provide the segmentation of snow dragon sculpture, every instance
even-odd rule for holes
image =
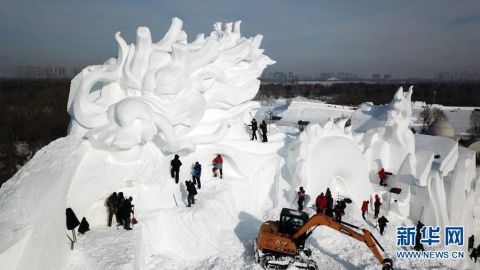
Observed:
[[[153,141],[163,152],[193,151],[196,145],[212,142],[225,136],[231,123],[240,122],[242,117],[248,116],[248,111],[259,105],[251,100],[256,95],[260,83],[258,78],[266,66],[275,63],[260,50],[262,35],[251,38],[240,37],[240,21],[225,24],[215,23],[213,32],[207,37],[201,34],[191,43],[187,43],[187,35],[182,29],[182,20],[173,17],[171,26],[163,39],[156,43],[152,43],[150,31],[145,27],[138,27],[136,44],[127,45],[118,32],[115,36],[119,49],[118,58],[109,60],[103,66],[90,66],[77,75],[72,82],[68,105],[68,110],[72,120],[69,134],[77,133],[86,137],[95,147],[112,151],[126,151]]]

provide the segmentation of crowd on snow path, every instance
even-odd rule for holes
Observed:
[[[192,168],[191,174],[192,180],[185,181],[185,183],[188,195],[187,198],[187,207],[191,207],[192,204],[195,204],[195,200],[194,196],[198,194],[196,185],[201,190],[201,177],[202,167],[200,163],[196,161]],[[182,166],[182,162],[180,160],[179,155],[175,155],[170,164],[170,170],[171,176],[174,180],[177,185],[179,182],[180,167]],[[212,171],[214,177],[218,176],[223,180],[223,159],[221,155],[217,154],[215,158],[211,161],[213,166]]]

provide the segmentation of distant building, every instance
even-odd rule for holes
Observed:
[[[383,79],[386,80],[390,80],[392,78],[391,75],[392,74],[384,74]]]
[[[372,77],[372,79],[376,80],[380,80],[381,78],[381,74],[373,74]]]
[[[294,72],[288,72],[288,79],[291,80],[295,78],[295,77],[293,73]]]
[[[435,72],[434,78],[438,81],[480,81],[480,72],[468,71],[463,70],[465,71],[443,71]]]
[[[29,79],[54,79],[67,78],[66,67],[50,66],[16,66],[16,76],[14,76],[18,78]]]
[[[276,81],[283,82],[287,81],[287,75],[283,72],[275,72],[273,73],[273,77],[272,79]]]

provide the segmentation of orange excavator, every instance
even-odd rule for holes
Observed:
[[[342,233],[366,244],[382,267],[383,270],[388,270],[393,269],[392,260],[382,256],[377,246],[385,253],[384,249],[370,231],[366,230],[345,222],[338,222],[334,219],[322,214],[316,214],[309,218],[305,212],[285,208],[281,210],[280,220],[276,221],[266,221],[260,227],[258,235],[254,244],[255,261],[267,269],[285,269],[292,265],[298,268],[312,270],[318,269],[317,263],[309,258],[312,252],[308,249],[305,249],[305,241],[313,232],[316,227],[321,226],[326,226]]]

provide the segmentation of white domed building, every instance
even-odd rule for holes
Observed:
[[[455,134],[453,126],[446,120],[436,120],[431,124],[429,126],[427,132],[428,135],[445,137],[447,138],[451,138],[453,139]]]

